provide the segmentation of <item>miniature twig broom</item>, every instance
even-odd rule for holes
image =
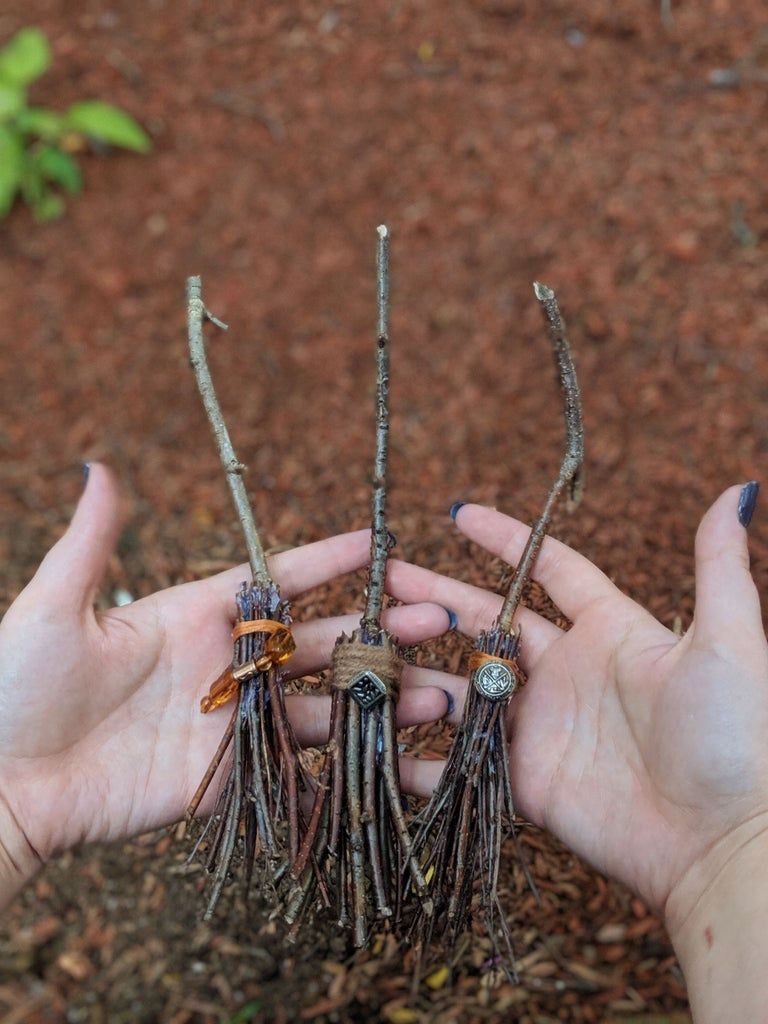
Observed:
[[[431,906],[422,872],[411,848],[400,792],[395,718],[402,666],[394,639],[380,624],[387,559],[392,541],[386,522],[387,468],[389,413],[389,235],[386,226],[378,227],[377,262],[378,302],[377,359],[377,430],[373,482],[371,551],[365,611],[358,629],[337,639],[332,659],[332,702],[329,739],[306,832],[292,870],[295,885],[287,900],[286,918],[294,924],[311,900],[313,888],[312,862],[324,865],[330,893],[335,895],[334,909],[341,926],[351,926],[355,947],[365,946],[373,920],[393,918],[400,914],[402,872],[407,870],[427,916]]]
[[[509,750],[506,723],[507,706],[522,679],[518,664],[522,634],[512,624],[559,495],[566,489],[571,509],[579,500],[582,486],[583,432],[579,389],[565,330],[554,292],[538,282],[533,286],[548,322],[565,405],[566,448],[559,474],[548,494],[543,511],[533,527],[494,626],[479,635],[469,661],[470,679],[464,714],[439,783],[418,821],[413,845],[430,886],[435,911],[428,916],[418,904],[410,923],[410,938],[419,951],[418,965],[435,933],[448,931],[451,949],[470,922],[476,882],[485,926],[496,954],[511,959],[512,951],[507,921],[497,893],[502,839],[514,831],[514,808],[509,772]]]
[[[211,686],[209,694],[201,701],[201,711],[208,714],[234,697],[235,707],[219,747],[187,811],[188,821],[194,816],[228,750],[232,749],[231,763],[224,780],[214,812],[197,844],[208,837],[207,868],[213,878],[205,916],[210,918],[221,894],[242,835],[244,877],[249,883],[258,857],[263,855],[266,879],[275,883],[298,853],[300,820],[298,748],[286,714],[280,668],[294,651],[289,608],[271,577],[242,476],[245,467],[238,461],[216,396],[206,358],[203,330],[205,320],[226,329],[203,305],[201,278],[191,276],[187,282],[188,337],[191,362],[197,385],[214,434],[246,542],[252,578],[236,595],[237,620],[232,632],[233,660]]]

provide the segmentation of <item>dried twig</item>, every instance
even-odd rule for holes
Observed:
[[[378,288],[376,446],[373,483],[371,552],[365,610],[359,627],[350,637],[340,636],[333,652],[332,703],[330,737],[306,834],[293,867],[294,887],[288,899],[286,916],[293,925],[310,905],[314,876],[311,863],[323,864],[338,923],[351,926],[355,946],[364,946],[373,920],[390,920],[400,912],[402,865],[407,865],[412,885],[423,901],[424,914],[429,914],[431,905],[422,872],[412,850],[400,792],[395,723],[395,705],[399,689],[401,662],[394,640],[380,625],[387,560],[391,544],[386,518],[389,411],[389,232],[383,225],[378,228],[377,252]]]
[[[293,653],[290,612],[270,574],[242,476],[245,467],[237,459],[214,389],[206,357],[203,333],[205,319],[225,328],[203,305],[201,278],[192,276],[187,283],[188,334],[191,363],[202,400],[210,422],[244,535],[253,579],[250,585],[244,583],[236,596],[237,620],[233,633],[233,662],[221,673],[200,705],[204,712],[215,710],[233,696],[238,702],[218,749],[188,809],[188,819],[196,813],[230,747],[233,753],[214,811],[197,846],[208,840],[207,867],[213,878],[205,917],[211,916],[229,874],[239,842],[242,847],[244,877],[249,883],[257,860],[263,860],[265,881],[275,884],[298,853],[300,821],[298,747],[286,715],[280,665]]]
[[[381,225],[377,230],[377,308],[378,312],[376,342],[377,376],[376,413],[376,446],[372,490],[371,556],[369,570],[365,612],[361,624],[362,628],[372,635],[381,630],[380,619],[383,601],[387,559],[391,540],[386,521],[388,443],[389,437],[389,391],[390,379],[389,356],[389,236],[387,226]]]
[[[548,322],[565,405],[566,447],[560,470],[526,544],[496,623],[478,637],[469,663],[470,679],[464,714],[440,781],[425,809],[418,818],[413,848],[429,881],[435,912],[426,915],[418,902],[407,922],[406,935],[418,947],[416,981],[420,974],[427,947],[435,936],[446,932],[452,949],[472,918],[475,893],[494,952],[512,975],[512,946],[506,918],[497,893],[502,839],[514,832],[514,807],[509,771],[509,755],[506,722],[507,705],[523,678],[518,666],[521,636],[512,623],[560,493],[567,488],[572,507],[579,500],[582,482],[583,434],[579,389],[566,335],[554,291],[537,282],[534,289]]]
[[[512,621],[542,542],[549,526],[556,501],[563,489],[567,487],[569,509],[575,508],[581,497],[584,483],[583,468],[584,446],[580,391],[560,310],[553,290],[536,281],[533,290],[541,303],[549,326],[549,331],[563,395],[566,433],[566,451],[556,480],[549,492],[542,512],[532,529],[512,580],[499,617],[499,625],[508,631],[511,627]]]
[[[266,585],[272,582],[256,524],[243,479],[244,465],[237,459],[214,388],[206,357],[203,330],[203,325],[206,319],[224,331],[229,327],[211,314],[204,305],[202,298],[202,284],[200,276],[193,276],[187,280],[187,312],[190,359],[201,398],[212,429],[243,532],[254,582]]]

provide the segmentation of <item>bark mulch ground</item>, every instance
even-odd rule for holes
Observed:
[[[56,61],[34,98],[56,106],[89,95],[123,104],[146,124],[157,144],[151,157],[86,157],[86,190],[58,224],[38,228],[21,208],[2,227],[0,258],[0,599],[10,601],[63,528],[77,497],[81,459],[102,458],[117,468],[131,512],[103,600],[122,587],[135,596],[227,566],[242,556],[228,498],[186,362],[182,282],[189,272],[202,273],[210,306],[232,329],[211,360],[270,544],[296,544],[366,523],[372,406],[373,227],[386,219],[394,234],[392,525],[404,556],[461,578],[495,585],[504,569],[455,534],[446,510],[459,497],[498,505],[524,518],[534,515],[560,455],[560,407],[531,283],[537,277],[556,287],[568,319],[585,395],[589,489],[577,517],[558,516],[554,532],[593,559],[667,624],[690,622],[693,601],[692,544],[699,516],[723,487],[764,474],[768,388],[768,202],[768,41],[758,0],[673,3],[674,25],[664,27],[657,3],[496,1],[350,4],[345,0],[270,5],[31,1],[0,19],[0,37],[33,22],[50,33]],[[309,930],[298,949],[285,950],[275,924],[257,907],[227,927],[199,923],[199,875],[182,868],[188,847],[171,832],[63,855],[14,903],[0,931],[0,1023],[399,1021],[686,1021],[684,985],[663,929],[638,898],[596,874],[550,837],[530,828],[524,835],[544,901],[536,907],[512,862],[505,880],[522,964],[519,988],[497,979],[480,938],[465,949],[457,985],[425,990],[407,1010],[407,969],[388,941],[350,961],[336,943]],[[347,579],[312,595],[298,609],[303,616],[355,607],[360,581]],[[458,668],[465,644],[452,637],[421,651],[423,661]],[[755,571],[763,586],[768,578],[768,529],[758,515],[751,537]],[[408,740],[438,750],[447,740],[436,727]],[[240,369],[224,381],[237,343]]]

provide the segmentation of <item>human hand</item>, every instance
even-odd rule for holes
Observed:
[[[674,939],[726,862],[745,845],[768,834],[768,653],[757,591],[749,571],[746,532],[737,515],[740,487],[727,490],[705,515],[696,538],[696,607],[694,623],[680,639],[629,598],[585,558],[549,537],[545,541],[533,573],[574,625],[567,633],[526,608],[518,615],[523,635],[521,661],[529,680],[511,703],[512,724],[510,755],[513,790],[520,813],[536,824],[547,828],[598,868],[629,885],[654,908],[665,913]],[[457,610],[460,630],[472,638],[494,621],[502,598],[424,570],[392,563],[388,582],[403,600],[432,600]],[[466,504],[456,514],[456,524],[466,536],[513,565],[519,559],[530,528],[493,510]],[[410,774],[427,793],[443,763],[421,762]],[[456,694],[458,719],[466,681],[446,676],[439,685]]]
[[[226,727],[229,709],[201,715],[199,700],[232,655],[230,632],[235,612],[234,595],[249,570],[241,566],[208,579],[164,590],[129,605],[99,613],[92,604],[120,531],[119,500],[114,480],[106,468],[95,463],[68,531],[47,555],[32,581],[8,610],[0,625],[0,907],[38,866],[55,852],[83,841],[115,839],[180,820]],[[368,563],[370,541],[367,529],[278,554],[269,563],[286,599]],[[314,672],[326,667],[336,636],[357,626],[359,614],[294,624],[297,652],[286,667],[291,678]],[[386,625],[405,643],[415,643],[443,632],[451,624],[446,609],[428,603],[394,609],[384,616]],[[408,725],[438,718],[446,712],[446,693],[424,683],[420,669],[408,668],[398,711],[399,724]],[[287,708],[299,741],[307,746],[327,739],[329,698],[303,695],[287,697]]]

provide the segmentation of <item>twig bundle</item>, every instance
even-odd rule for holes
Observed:
[[[264,881],[276,885],[298,853],[300,838],[299,791],[304,782],[300,775],[299,749],[285,710],[281,666],[294,653],[290,610],[270,574],[242,476],[244,469],[235,454],[213,386],[205,352],[203,326],[206,319],[226,329],[203,305],[201,278],[192,276],[187,283],[188,336],[191,362],[202,401],[211,424],[246,541],[253,582],[243,584],[236,596],[237,617],[233,633],[233,659],[211,686],[209,694],[200,703],[204,714],[235,698],[235,708],[218,749],[186,813],[189,821],[194,816],[229,750],[232,756],[213,812],[195,848],[208,841],[206,868],[213,878],[204,917],[212,915],[233,864],[238,845],[242,850],[243,875],[248,885],[258,860],[262,861]]]
[[[440,780],[427,806],[417,819],[413,847],[424,872],[434,904],[433,913],[425,914],[419,901],[408,921],[407,934],[418,950],[417,973],[431,939],[447,933],[450,949],[472,920],[474,899],[477,889],[482,917],[495,954],[505,966],[512,962],[512,946],[507,921],[497,893],[502,840],[514,833],[514,806],[509,770],[509,744],[506,721],[509,702],[524,678],[517,664],[521,645],[521,632],[512,622],[548,527],[557,498],[566,488],[571,509],[577,504],[582,490],[583,432],[579,388],[565,330],[554,292],[538,282],[534,287],[548,323],[564,399],[566,430],[566,448],[559,474],[548,494],[544,508],[529,537],[495,625],[479,635],[469,661],[470,679],[464,714]]]
[[[401,879],[406,871],[427,915],[431,906],[423,874],[413,854],[401,798],[395,720],[402,665],[394,638],[380,625],[387,559],[392,541],[386,519],[388,433],[389,425],[389,235],[386,227],[379,226],[377,250],[378,313],[377,350],[377,434],[372,503],[372,539],[365,612],[358,629],[337,639],[332,660],[332,701],[330,733],[306,833],[291,871],[294,886],[287,899],[286,919],[294,925],[311,904],[314,887],[313,861],[323,869],[336,918],[342,927],[350,927],[355,947],[366,945],[372,921],[397,919],[401,911]]]

